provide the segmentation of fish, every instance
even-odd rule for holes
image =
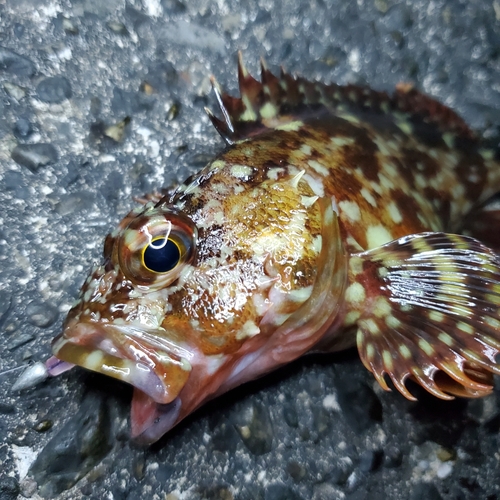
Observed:
[[[222,119],[206,109],[226,148],[201,170],[171,191],[147,195],[105,239],[102,263],[91,270],[61,330],[52,343],[53,356],[47,364],[52,375],[76,365],[132,384],[131,437],[145,446],[155,442],[204,403],[244,383],[268,373],[308,353],[341,351],[356,346],[362,362],[384,390],[397,389],[405,398],[416,400],[407,383],[410,379],[438,398],[481,397],[492,392],[495,374],[500,374],[500,260],[495,248],[465,232],[463,220],[480,213],[485,202],[500,190],[500,152],[484,144],[454,111],[407,84],[398,84],[393,94],[354,85],[325,84],[290,75],[283,70],[277,77],[262,60],[260,82],[247,71],[240,54],[238,60],[239,97],[230,96],[211,78]]]

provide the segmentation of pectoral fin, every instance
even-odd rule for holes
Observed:
[[[415,399],[405,386],[406,378],[412,378],[432,394],[443,399],[452,399],[454,395],[468,397],[482,397],[493,390],[493,374],[500,374],[500,365],[496,362],[500,349],[500,258],[492,251],[473,238],[443,233],[423,233],[398,239],[376,249],[355,255],[353,259],[361,259],[362,266],[357,265],[358,272],[351,277],[351,285],[363,291],[366,299],[359,307],[360,316],[358,321],[357,344],[361,359],[384,389],[389,390],[384,376],[389,376],[397,389],[409,399]]]

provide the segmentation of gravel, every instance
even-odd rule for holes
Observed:
[[[235,93],[237,50],[242,50],[250,70],[256,74],[260,55],[277,71],[282,63],[289,71],[328,82],[368,84],[383,91],[408,81],[455,109],[490,142],[498,144],[500,116],[500,3],[451,0],[356,0],[256,2],[192,0],[16,0],[0,6],[0,368],[5,371],[50,357],[50,345],[93,262],[100,258],[103,237],[134,204],[132,197],[182,181],[224,147],[203,111],[203,106],[217,107],[210,90],[210,74]],[[352,351],[338,355],[307,358],[211,402],[149,449],[138,448],[128,439],[129,388],[115,381],[76,369],[19,394],[8,391],[20,371],[0,374],[0,500],[20,498],[193,500],[198,499],[381,499],[493,499],[500,496],[498,457],[500,418],[499,389],[484,400],[441,402],[412,387],[420,400],[413,404],[396,393],[383,393]]]

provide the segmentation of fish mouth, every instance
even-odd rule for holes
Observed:
[[[175,336],[163,330],[153,330],[127,325],[92,323],[77,323],[66,327],[60,336],[55,338],[52,345],[53,354],[59,359],[114,378],[130,384],[151,398],[154,402],[164,405],[174,401],[186,383],[191,373],[190,352],[174,340]]]
[[[150,445],[156,441],[178,423],[182,407],[182,399],[178,396],[170,404],[159,404],[155,402],[140,390],[136,388],[132,399],[130,424],[131,422],[131,436],[137,445]]]

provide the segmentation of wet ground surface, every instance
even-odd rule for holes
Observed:
[[[135,1],[0,0],[0,367],[2,371],[48,358],[51,344],[93,261],[99,260],[103,237],[134,204],[131,197],[180,181],[201,168],[223,145],[202,110],[205,105],[216,108],[208,77],[212,73],[233,92],[236,87],[236,52],[242,50],[250,69],[257,74],[259,56],[264,56],[273,70],[282,64],[290,71],[327,82],[367,84],[387,91],[400,81],[410,82],[455,109],[488,140],[497,143],[500,120],[500,2],[358,0],[298,2],[284,0],[271,7],[266,2],[153,0]],[[99,499],[325,499],[496,499],[500,497],[499,448],[500,409],[499,390],[484,400],[443,402],[421,393],[419,403],[410,403],[396,393],[382,393],[352,351],[342,355],[302,360],[205,406],[150,449],[137,448],[128,440],[129,389],[122,384],[77,369],[18,395],[8,391],[17,373],[0,375],[0,499],[30,498]]]

